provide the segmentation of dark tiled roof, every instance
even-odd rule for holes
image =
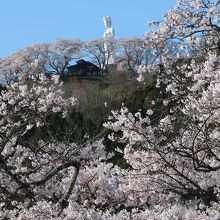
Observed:
[[[70,72],[76,72],[81,71],[92,72],[99,73],[100,72],[100,68],[94,64],[88,61],[86,61],[82,59],[78,61],[77,60],[77,64],[67,67],[69,73]]]

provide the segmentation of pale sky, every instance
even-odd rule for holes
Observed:
[[[161,20],[164,13],[176,4],[176,0],[2,0],[0,3],[0,22],[1,26],[0,45],[0,56],[7,56],[19,49],[36,43],[51,42],[59,38],[75,38],[85,40],[89,40],[102,37],[104,30],[102,16],[110,16],[112,20],[112,24],[115,30],[116,38],[137,36],[142,37],[147,28],[145,24],[146,22],[154,20]]]

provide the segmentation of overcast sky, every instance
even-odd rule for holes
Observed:
[[[157,20],[161,20],[164,13],[176,4],[176,0],[2,0],[0,3],[0,22],[1,26],[0,45],[0,56],[7,56],[19,49],[37,43],[53,41],[58,38],[75,38],[84,40],[88,40],[102,37],[104,30],[102,16],[111,16],[112,20],[112,24],[115,30],[116,38],[125,37],[137,36],[141,37],[147,28],[144,24],[148,21]]]

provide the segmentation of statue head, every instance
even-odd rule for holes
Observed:
[[[104,24],[105,28],[110,28],[111,26],[111,20],[110,16],[104,16],[103,19]]]

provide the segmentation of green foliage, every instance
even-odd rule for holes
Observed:
[[[207,190],[200,190],[191,188],[189,189],[184,193],[180,194],[181,198],[184,203],[186,203],[192,200],[199,199],[200,199],[205,202],[206,205],[209,206],[210,206],[213,201],[218,202],[218,199],[214,191],[214,188],[212,187],[208,187]]]
[[[38,141],[39,140],[44,140],[45,142],[52,139],[57,141],[64,142],[75,142],[81,144],[84,140],[86,135],[92,136],[96,132],[97,128],[95,124],[89,119],[84,119],[83,114],[75,110],[74,110],[65,118],[63,118],[61,114],[55,114],[51,115],[46,119],[45,124],[44,126],[39,128],[35,127],[34,127],[26,133],[20,141],[24,144],[28,145],[29,146],[33,146],[33,151],[35,147],[34,147]]]

